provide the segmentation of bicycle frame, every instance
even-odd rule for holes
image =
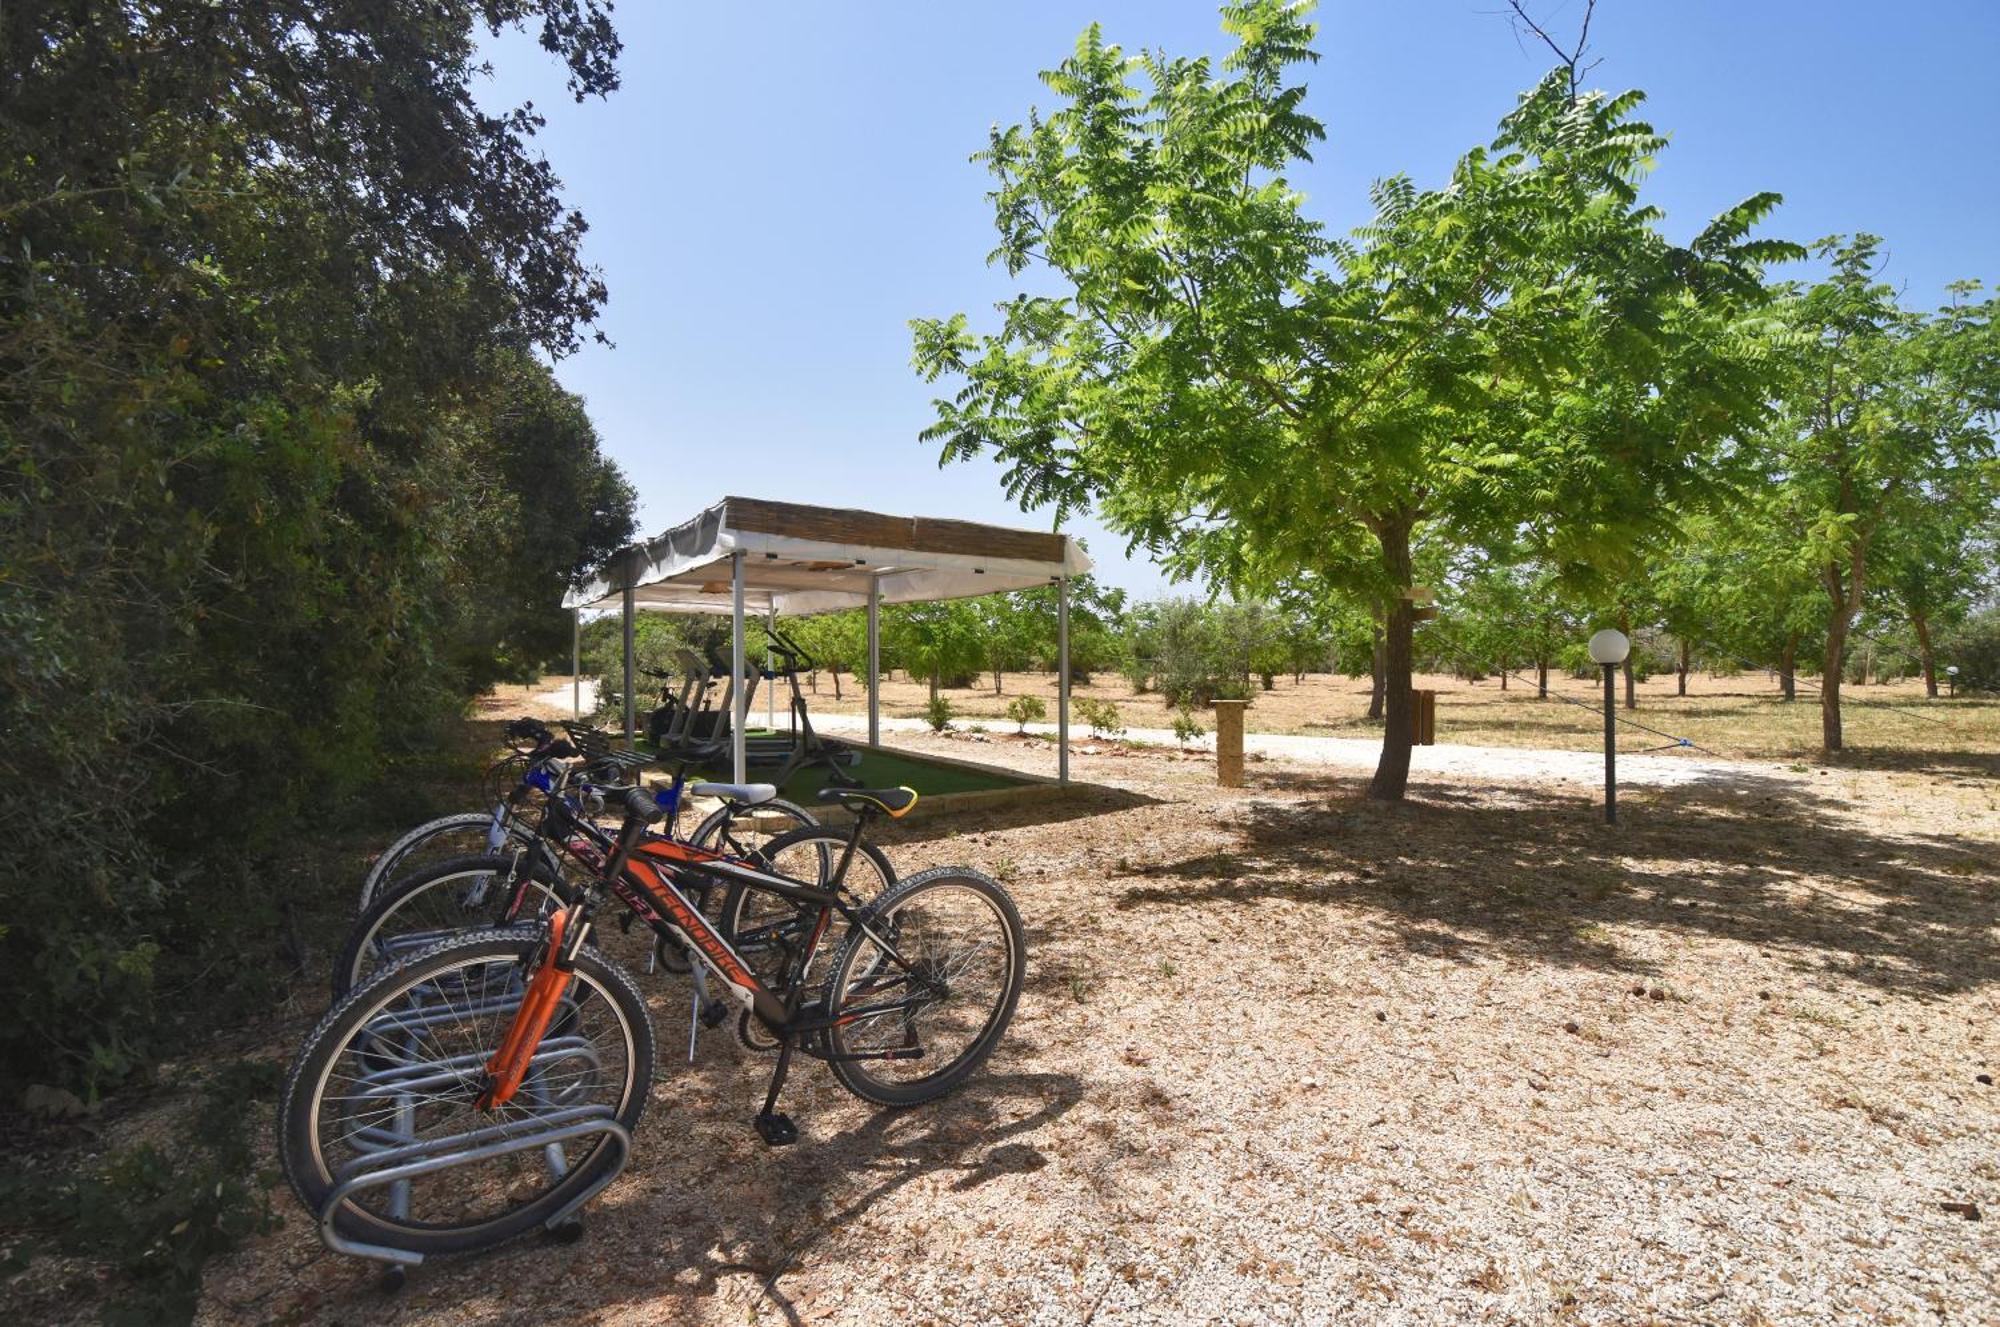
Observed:
[[[695,873],[820,908],[809,942],[794,961],[799,975],[808,970],[833,914],[837,912],[852,926],[858,927],[880,947],[890,963],[908,973],[914,967],[868,924],[840,890],[861,837],[862,823],[857,819],[829,885],[825,888],[672,840],[644,839],[625,846],[616,872],[603,870],[598,853],[577,854],[580,843],[569,844],[572,854],[601,872],[595,881],[661,935],[684,944],[722,984],[728,996],[779,1034],[816,1031],[903,1009],[919,998],[842,1014],[838,1019],[805,1019],[752,973],[740,954],[716,929],[680,888],[687,874]]]

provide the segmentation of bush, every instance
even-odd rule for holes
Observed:
[[[941,695],[932,699],[927,703],[923,716],[933,731],[941,732],[949,728],[954,712],[953,706],[948,698]]]
[[[1205,735],[1206,729],[1195,717],[1189,707],[1183,706],[1176,710],[1173,719],[1173,730],[1179,744],[1184,748],[1192,741]]]
[[[243,77],[243,53],[268,39],[271,15],[215,5],[184,25],[150,10],[8,10],[7,39],[38,55],[10,63],[0,144],[0,243],[13,277],[0,290],[0,815],[9,830],[10,868],[0,876],[0,1084],[66,1085],[93,1099],[173,1048],[161,1033],[189,1002],[162,997],[167,988],[198,992],[197,1037],[239,1008],[274,1004],[288,898],[268,887],[272,864],[330,861],[322,836],[377,788],[407,791],[409,762],[428,759],[487,685],[568,653],[571,619],[557,604],[576,573],[626,541],[634,502],[576,397],[562,390],[541,356],[570,350],[603,296],[525,122],[476,115],[468,50],[481,28],[536,26],[586,83],[606,88],[616,44],[607,25],[559,19],[560,4],[351,8],[316,2],[285,7],[284,51]],[[174,78],[131,77],[170,33]]]
[[[267,1111],[283,1074],[275,1063],[236,1061],[212,1074],[192,1115],[178,1131],[183,1140],[167,1150],[148,1143],[115,1152],[86,1169],[51,1178],[44,1166],[12,1165],[0,1174],[0,1221],[29,1233],[0,1264],[0,1276],[30,1264],[44,1249],[101,1263],[114,1273],[103,1320],[114,1325],[190,1321],[196,1306],[203,1265],[247,1236],[272,1230],[279,1223],[266,1196],[272,1176],[255,1174],[254,1133],[246,1115]]]
[[[2000,692],[2000,606],[1974,615],[1951,629],[1939,643],[1935,652],[1941,692],[1946,689],[1947,679],[1944,670],[1948,665],[1959,668],[1956,691]]]
[[[1087,698],[1076,702],[1077,716],[1088,724],[1095,738],[1114,738],[1125,732],[1119,709],[1114,702]]]
[[[1017,733],[1024,734],[1026,723],[1044,720],[1046,713],[1046,705],[1040,697],[1024,695],[1015,697],[1007,706],[1005,713],[1007,718],[1017,723]]]

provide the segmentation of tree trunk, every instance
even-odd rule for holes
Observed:
[[[1505,693],[1508,689],[1508,684],[1509,674],[1506,664],[1499,665],[1499,674],[1501,690]]]
[[[1862,606],[1865,589],[1867,538],[1857,538],[1848,551],[1846,569],[1837,561],[1826,564],[1823,577],[1830,603],[1826,648],[1826,665],[1822,681],[1821,697],[1823,745],[1828,754],[1843,749],[1843,739],[1839,695],[1843,669],[1845,641],[1854,619]]]
[[[1845,607],[1837,607],[1830,613],[1821,685],[1823,748],[1830,753],[1842,750],[1842,723],[1839,705],[1840,688],[1844,669],[1844,647],[1851,616]]]
[[[1679,642],[1678,696],[1685,697],[1687,693],[1687,683],[1691,660],[1691,644],[1684,639]]]
[[[1632,632],[1629,613],[1621,616],[1619,624],[1621,631],[1631,643],[1622,666],[1624,689],[1624,707],[1628,710],[1636,710],[1635,658],[1636,642],[1632,640]]]
[[[1796,659],[1800,636],[1797,632],[1788,633],[1780,656],[1779,677],[1784,701],[1789,703],[1796,700]]]
[[[941,676],[941,670],[935,669],[930,673],[929,686],[929,696],[931,701],[935,702],[940,698]]]
[[[1398,801],[1404,798],[1414,740],[1412,686],[1414,603],[1410,598],[1398,596],[1389,607],[1384,641],[1382,678],[1385,695],[1383,749],[1367,795],[1373,800]],[[1410,529],[1407,522],[1397,525],[1386,525],[1378,532],[1389,583],[1401,592],[1411,585]]]
[[[993,671],[994,683],[994,694],[997,696],[1002,693],[1002,670],[996,666]]]
[[[832,678],[834,689],[834,697],[837,703],[842,699],[841,695],[840,672],[838,667],[834,667],[829,670]]]
[[[1939,696],[1933,646],[1928,628],[1927,614],[1913,611],[1910,616],[1919,643],[1921,665],[1926,687],[1927,696],[1934,699]]]
[[[1537,673],[1538,699],[1547,700],[1549,693],[1548,681],[1549,669],[1549,660],[1545,655],[1537,658]]]
[[[1374,628],[1372,652],[1372,674],[1371,697],[1367,719],[1379,721],[1383,718],[1385,690],[1385,657],[1384,632],[1379,625]]]

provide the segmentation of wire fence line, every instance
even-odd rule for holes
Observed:
[[[1616,722],[1668,740],[1664,745],[1645,749],[1632,754],[1643,754],[1665,750],[1687,748],[1718,758],[1719,754],[1695,743],[1690,739],[1660,730],[1620,714],[1614,709],[1611,714]],[[1544,687],[1548,696],[1585,710],[1595,717],[1601,717],[1605,711],[1596,704],[1581,701],[1555,687],[1530,679],[1503,666],[1493,669],[1526,684]],[[1462,662],[1481,668],[1494,667],[1473,658],[1454,644],[1440,637],[1434,637],[1427,643],[1438,645],[1450,652]]]
[[[1941,727],[1950,727],[1949,722],[1906,706],[1842,692],[1843,702],[1880,707]],[[1700,637],[1689,637],[1696,642],[1746,667],[1783,673],[1784,671],[1736,654]],[[1795,684],[1808,686],[1815,692],[1823,693],[1824,688],[1800,676],[1794,668],[1789,674]]]
[[[1539,679],[1531,679],[1506,667],[1475,658],[1460,646],[1439,634],[1431,637],[1426,643],[1443,649],[1464,664],[1501,673],[1526,685],[1536,685],[1544,694],[1598,716],[1604,712],[1597,704],[1582,701]],[[1720,758],[1719,754],[1688,739],[1652,727],[1614,711],[1613,716],[1617,722],[1665,739],[1665,745],[1645,749],[1635,754],[1687,748]],[[1885,709],[1937,727],[1951,727],[1949,721],[1902,704],[1842,692],[1842,702]],[[1689,635],[1688,639],[1705,649],[1747,668],[1783,674],[1785,670],[1746,657],[1703,637]],[[1795,667],[1789,674],[1795,685],[1804,685],[1816,693],[1825,692],[1820,685],[1800,676]],[[1872,641],[1874,637],[1857,630],[1856,634]]]

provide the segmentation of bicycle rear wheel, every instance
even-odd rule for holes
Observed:
[[[655,1042],[648,1012],[630,978],[591,947],[580,952],[571,987],[536,1052],[520,1093],[505,1105],[482,1111],[475,1107],[488,1059],[500,1044],[523,998],[522,967],[542,937],[535,933],[477,932],[457,937],[378,975],[339,1002],[307,1039],[291,1069],[279,1103],[280,1160],[293,1190],[317,1220],[344,1181],[393,1156],[456,1154],[462,1165],[350,1193],[335,1214],[335,1230],[349,1238],[423,1254],[464,1252],[496,1245],[555,1218],[621,1162],[621,1148],[602,1131],[613,1123],[629,1132],[639,1121],[650,1085]],[[554,1143],[516,1146],[562,1125],[600,1130]]]
[[[382,969],[464,931],[538,920],[559,898],[563,884],[546,863],[531,854],[519,857],[486,855],[462,857],[437,863],[383,889],[355,922],[331,967],[333,996],[340,997]]]
[[[512,846],[525,846],[534,839],[528,827],[510,823],[501,831],[496,831],[492,812],[467,812],[440,817],[410,830],[375,858],[364,875],[356,914],[366,911],[383,890],[425,868],[450,859],[505,851]]]
[[[906,1107],[931,1100],[959,1086],[991,1053],[1011,1020],[1025,977],[1025,935],[1016,905],[999,882],[966,867],[937,867],[910,876],[873,903],[849,932],[831,968],[827,1011],[836,1024],[829,1033],[832,1072],[849,1091],[875,1104]],[[880,936],[908,966],[896,962],[873,936]]]

